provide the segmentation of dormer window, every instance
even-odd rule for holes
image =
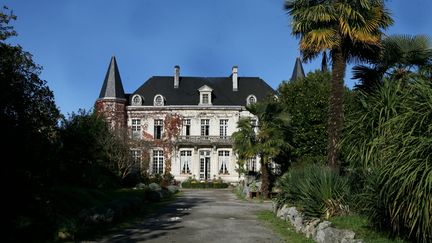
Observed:
[[[139,95],[137,94],[133,96],[132,99],[132,105],[134,106],[138,106],[142,105],[142,97]]]
[[[209,104],[209,95],[207,94],[203,94],[202,97],[202,103],[205,104]]]
[[[257,100],[256,96],[252,95],[250,95],[248,96],[246,101],[247,105],[249,105],[253,104],[257,102]]]
[[[206,85],[205,85],[198,89],[198,90],[200,93],[200,100],[199,104],[202,105],[212,105],[212,99],[211,101],[212,95],[212,91],[214,90],[210,87]]]
[[[159,94],[155,96],[154,101],[154,106],[164,106],[164,97],[161,95]]]

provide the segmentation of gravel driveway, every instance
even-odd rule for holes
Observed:
[[[125,229],[101,240],[99,242],[182,242],[222,242],[226,243],[237,242],[283,242],[278,236],[259,222],[256,216],[256,212],[261,210],[270,209],[271,203],[255,203],[238,200],[230,190],[220,189],[215,190],[183,190],[183,195],[171,204],[150,215],[133,228]]]

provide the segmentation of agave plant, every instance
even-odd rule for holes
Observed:
[[[333,170],[328,167],[315,165],[311,165],[304,168],[293,169],[280,178],[279,182],[279,186],[282,190],[277,199],[278,204],[285,204],[285,203],[297,206],[303,211],[306,216],[325,218],[327,219],[333,216],[349,213],[349,208],[347,202],[349,185],[346,178],[342,177]]]

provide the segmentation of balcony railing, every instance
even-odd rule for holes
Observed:
[[[232,145],[232,141],[230,136],[179,136],[177,139],[176,143],[180,145],[180,144],[191,145]]]

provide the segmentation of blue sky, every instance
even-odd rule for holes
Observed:
[[[43,67],[42,77],[54,92],[57,104],[63,113],[67,114],[80,108],[91,109],[98,96],[111,56],[116,56],[126,93],[132,92],[151,76],[173,75],[173,66],[180,65],[183,76],[229,76],[233,65],[239,65],[239,76],[259,76],[268,82],[275,89],[282,81],[290,78],[295,59],[299,54],[297,40],[290,35],[289,17],[283,10],[283,0],[135,0],[115,1],[101,0],[23,1],[5,0],[3,4],[10,7],[19,18],[13,23],[20,36],[12,38],[10,42],[19,44],[34,55],[34,60]],[[387,6],[392,13],[395,23],[386,33],[390,34],[426,34],[432,37],[432,0],[387,0]],[[320,65],[319,60],[303,65],[306,72],[317,69]],[[354,83],[348,70],[346,84],[351,88]]]

